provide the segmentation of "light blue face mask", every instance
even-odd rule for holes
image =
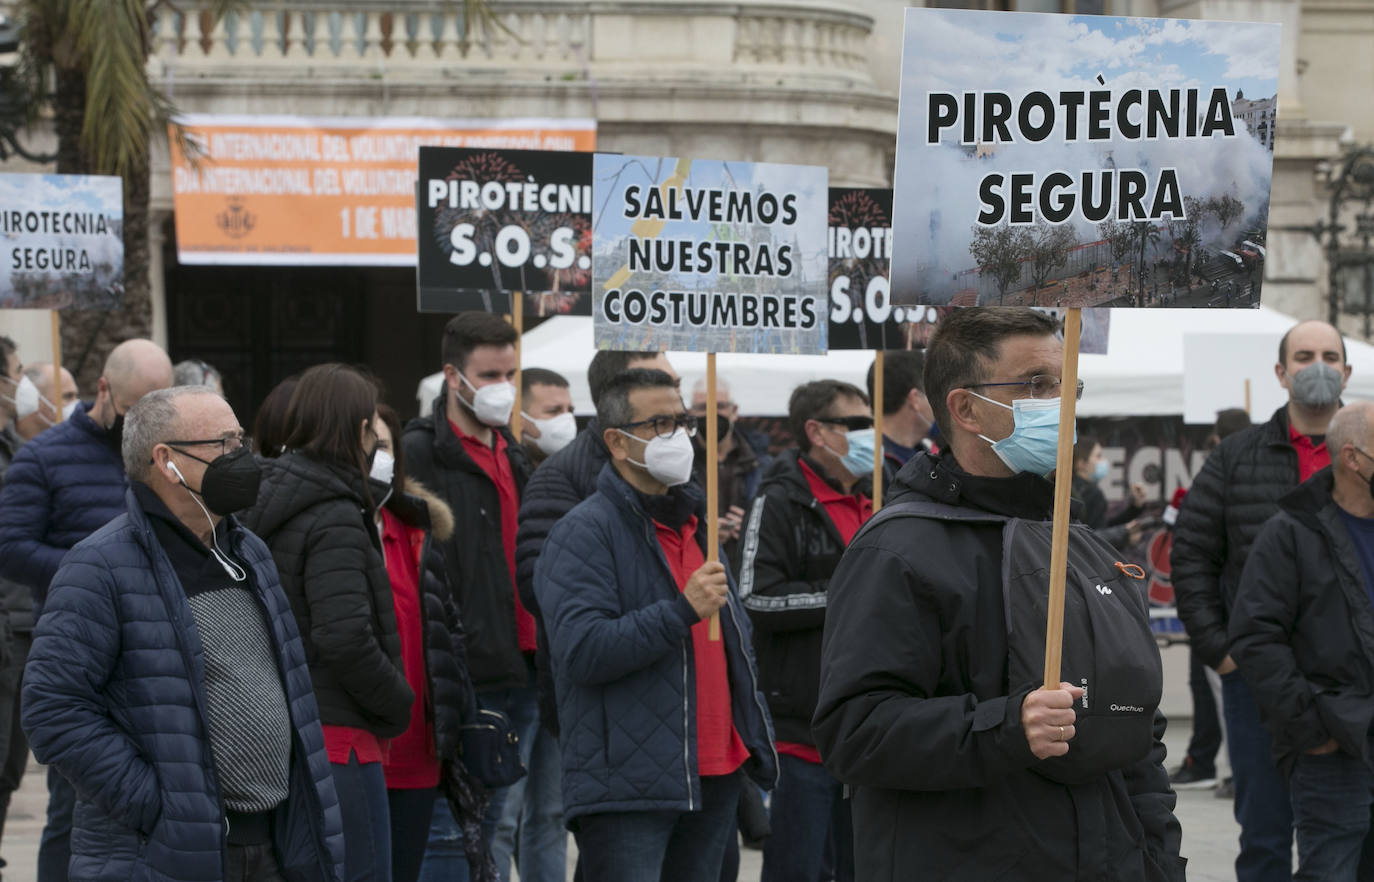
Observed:
[[[873,474],[875,466],[875,430],[870,428],[846,432],[848,451],[841,459],[842,464],[849,473],[858,479]]]
[[[1110,463],[1104,459],[1098,462],[1094,467],[1093,478],[1094,483],[1099,483],[1107,478],[1110,470]]]
[[[999,441],[980,435],[1007,466],[1015,472],[1028,472],[1043,476],[1056,469],[1060,399],[1016,399],[1010,406],[972,391],[977,398],[1013,411],[1014,429],[1008,437]]]

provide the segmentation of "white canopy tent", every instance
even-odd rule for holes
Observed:
[[[1080,356],[1080,373],[1086,388],[1077,413],[1084,417],[1137,416],[1174,416],[1184,414],[1184,336],[1194,334],[1231,334],[1266,335],[1272,349],[1295,319],[1263,306],[1259,310],[1117,309],[1112,311],[1108,354]],[[741,416],[784,416],[789,395],[794,386],[814,379],[835,378],[863,387],[874,353],[866,350],[834,351],[824,356],[719,354],[718,376],[730,384],[731,398],[739,404]],[[551,369],[567,378],[578,414],[593,413],[585,371],[595,351],[591,317],[557,316],[525,335],[522,348],[523,366]],[[1349,341],[1349,359],[1353,369],[1347,398],[1374,398],[1374,346]],[[705,373],[704,353],[669,353],[669,358],[681,376],[685,394]],[[426,412],[442,386],[442,373],[423,379],[417,393],[422,414]],[[1253,384],[1278,382],[1271,375],[1253,378]],[[1210,382],[1210,376],[1192,376],[1187,382]]]

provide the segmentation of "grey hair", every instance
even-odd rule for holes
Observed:
[[[221,375],[215,368],[203,361],[196,359],[189,359],[175,364],[173,371],[173,386],[205,386],[222,385]]]
[[[211,388],[203,386],[175,386],[150,392],[137,401],[125,414],[121,450],[126,474],[131,480],[142,481],[148,476],[152,463],[152,448],[173,438],[178,429],[179,410],[176,401],[183,397],[199,395],[222,397]]]
[[[1374,404],[1368,402],[1355,402],[1340,409],[1331,420],[1326,436],[1326,447],[1331,452],[1333,464],[1345,445],[1349,444],[1369,454],[1374,454],[1374,450],[1367,450],[1370,430],[1369,413]]]

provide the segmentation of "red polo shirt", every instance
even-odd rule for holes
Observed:
[[[872,515],[872,501],[861,494],[846,495],[837,490],[802,460],[799,464],[813,494],[837,529],[846,545],[851,541],[860,528]],[[780,754],[792,756],[816,764],[821,764],[821,756],[813,745],[779,741],[775,745]]]
[[[383,509],[383,545],[400,640],[405,677],[416,697],[406,731],[392,740],[383,768],[387,789],[427,789],[438,786],[441,766],[437,760],[424,646],[419,557],[423,547],[424,531],[408,527],[389,511]]]
[[[1300,481],[1305,481],[1318,471],[1330,465],[1330,457],[1324,440],[1319,444],[1314,444],[1310,436],[1300,434],[1290,425],[1290,441],[1296,452],[1298,457],[1300,476]]]
[[[701,777],[732,774],[748,757],[748,751],[733,724],[727,664],[723,640],[711,641],[709,637],[709,620],[702,620],[691,628],[695,666],[698,772]],[[705,562],[703,553],[695,538],[697,519],[693,515],[679,531],[654,521],[658,541],[672,570],[679,592],[684,589],[689,579]]]
[[[492,430],[494,445],[488,446],[476,437],[467,434],[451,419],[450,425],[468,454],[490,479],[498,490],[503,544],[515,607],[517,634],[520,649],[531,654],[536,648],[536,629],[533,617],[523,606],[519,598],[515,578],[515,555],[519,502],[517,487],[506,451],[508,445],[499,431]]]

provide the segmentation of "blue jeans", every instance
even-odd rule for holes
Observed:
[[[70,861],[70,844],[75,798],[74,788],[56,769],[49,767],[47,771],[47,783],[49,794],[46,822],[41,836],[37,862],[37,882],[65,882],[68,877],[68,868]]]
[[[508,882],[513,855],[522,882],[564,882],[566,875],[566,853],[567,833],[562,814],[560,753],[557,739],[540,724],[534,668],[531,662],[527,688],[482,693],[483,707],[500,710],[510,718],[520,740],[521,759],[528,772],[526,777],[505,789],[493,844],[493,855],[504,882]]]
[[[843,786],[821,766],[789,755],[780,755],[779,760],[779,780],[770,805],[771,834],[764,844],[761,882],[818,882],[828,841],[833,837],[835,845],[834,878],[837,882],[854,882],[853,832],[849,803],[843,799]]]
[[[727,839],[736,835],[741,776],[733,774],[701,778],[702,808],[696,811],[654,811],[592,814],[579,817],[576,835],[584,879],[597,882],[719,882]]]
[[[470,874],[465,851],[462,831],[452,813],[447,799],[441,795],[435,801],[419,878],[419,882],[468,882]],[[488,828],[484,822],[484,832]]]
[[[1297,882],[1366,882],[1374,879],[1374,838],[1371,834],[1371,808],[1374,804],[1374,774],[1362,759],[1338,751],[1327,755],[1299,755],[1290,779],[1293,812],[1296,824],[1299,868],[1293,879]]]
[[[1223,710],[1227,728],[1227,740],[1235,789],[1234,815],[1241,827],[1240,850],[1235,865],[1238,882],[1288,882],[1291,878],[1293,831],[1293,814],[1289,794],[1273,759],[1271,738],[1262,723],[1251,692],[1238,671],[1222,676]]]
[[[351,754],[348,764],[331,763],[342,821],[345,851],[344,882],[391,882],[391,835],[388,798],[382,763],[359,764],[356,754]]]

